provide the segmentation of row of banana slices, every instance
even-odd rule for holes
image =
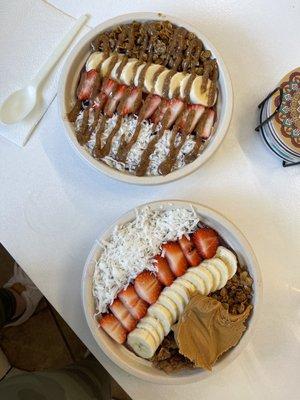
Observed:
[[[204,260],[199,266],[189,268],[185,274],[175,280],[170,286],[163,289],[156,303],[150,306],[145,317],[141,319],[134,330],[127,335],[127,342],[137,355],[143,358],[148,359],[152,357],[164,338],[170,331],[172,326],[180,317],[189,301],[191,296],[196,292],[206,295],[224,287],[229,279],[234,275],[237,269],[237,260],[235,254],[231,251],[223,246],[219,246],[214,258]]]
[[[121,73],[117,79],[116,73],[124,56],[119,53],[118,60],[110,74],[111,78],[119,81],[125,85],[129,85],[133,82],[136,87],[139,83],[139,77],[146,64],[144,63],[140,65],[136,69],[136,64],[140,61],[134,58],[129,59],[122,69]],[[144,78],[143,86],[147,92],[156,94],[163,97],[164,95],[164,84],[170,70],[166,68],[160,73],[155,81],[154,80],[155,75],[162,66],[158,64],[151,64],[147,69]],[[209,104],[209,90],[212,83],[208,80],[206,89],[203,93],[201,89],[202,81],[202,76],[197,76],[193,81],[188,96],[188,100],[194,104],[200,104],[206,107],[211,106],[214,104]],[[175,92],[179,93],[181,99],[186,99],[186,86],[191,75],[190,73],[177,72],[172,77],[169,84],[168,95],[170,99],[174,97]],[[114,55],[105,58],[103,52],[94,52],[89,57],[86,63],[86,71],[99,68],[102,76],[107,76],[110,64]],[[216,95],[214,101],[216,101]]]

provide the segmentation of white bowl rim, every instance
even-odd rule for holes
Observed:
[[[86,278],[88,269],[101,240],[110,236],[114,227],[119,224],[124,224],[135,218],[136,210],[148,206],[157,208],[163,206],[192,207],[198,212],[215,220],[219,224],[230,232],[240,244],[244,251],[251,258],[251,267],[255,273],[256,281],[254,278],[255,287],[254,300],[254,308],[249,322],[247,328],[238,344],[226,354],[224,358],[216,363],[213,369],[213,375],[221,370],[238,357],[247,346],[255,331],[260,316],[263,288],[261,271],[256,257],[250,244],[241,231],[229,220],[219,212],[205,205],[200,204],[196,202],[185,200],[171,200],[155,201],[143,204],[130,210],[121,216],[104,231],[95,242],[87,258],[83,271],[81,285],[81,294],[84,313],[89,327],[96,342],[104,353],[118,366],[127,372],[141,379],[152,383],[161,384],[186,384],[199,381],[211,376],[212,372],[201,370],[193,370],[191,374],[184,376],[178,376],[178,374],[166,374],[159,376],[155,376],[141,370],[135,366],[131,365],[125,361],[117,354],[113,352],[103,343],[96,337],[95,328],[95,321],[88,313],[85,301],[86,295],[92,295],[87,293],[87,282]]]
[[[81,157],[91,166],[110,177],[126,183],[142,185],[158,185],[174,181],[190,174],[196,170],[209,159],[221,144],[228,130],[231,119],[233,107],[233,93],[230,75],[220,54],[209,40],[198,29],[181,19],[173,16],[159,13],[147,12],[138,12],[125,14],[112,18],[98,25],[85,35],[81,39],[73,48],[67,58],[62,69],[58,87],[58,102],[60,115],[64,125],[64,130],[73,147]],[[213,141],[207,147],[203,153],[193,162],[167,175],[152,176],[140,177],[119,171],[92,157],[78,142],[74,134],[72,124],[67,120],[66,116],[67,112],[65,102],[65,86],[68,76],[70,67],[80,49],[92,40],[96,34],[104,30],[109,29],[112,25],[120,24],[135,20],[152,20],[150,19],[163,20],[167,19],[175,24],[180,25],[193,32],[202,40],[206,48],[211,50],[218,63],[220,76],[222,76],[224,81],[222,107],[224,108],[223,115],[218,121],[217,127],[214,133]]]

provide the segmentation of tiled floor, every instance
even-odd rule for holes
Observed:
[[[7,357],[11,365],[17,368],[28,371],[35,371],[50,368],[59,368],[83,359],[88,350],[71,329],[53,308],[43,298],[33,316],[23,324],[17,327],[8,327],[0,331],[0,346]],[[14,261],[0,243],[0,287],[12,276]],[[117,399],[130,400],[129,396],[125,393],[115,381],[111,378],[112,392],[112,396]]]

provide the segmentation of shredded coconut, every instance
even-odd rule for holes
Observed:
[[[155,263],[152,258],[161,252],[161,245],[166,242],[176,240],[194,231],[200,220],[198,216],[193,208],[170,208],[162,207],[158,209],[152,209],[149,205],[136,211],[136,217],[133,221],[121,226],[116,226],[110,238],[106,241],[101,243],[102,249],[100,256],[95,265],[93,280],[93,292],[96,302],[96,308],[98,313],[102,313],[107,311],[107,307],[111,304],[121,290],[127,287],[130,282],[140,273],[145,270],[156,271]]]
[[[153,123],[146,120],[142,121],[142,126],[139,137],[128,154],[126,161],[126,163],[120,163],[115,159],[120,143],[122,135],[128,142],[134,133],[137,123],[137,116],[135,115],[125,116],[120,128],[113,141],[110,154],[101,160],[108,165],[121,171],[125,171],[129,173],[134,173],[140,161],[143,150],[146,148],[153,135]],[[149,166],[146,175],[159,175],[158,168],[162,161],[164,161],[169,153],[171,133],[171,130],[166,130],[162,138],[156,144],[154,152],[151,154]],[[181,168],[185,165],[185,155],[189,153],[194,148],[195,142],[195,138],[193,135],[189,135],[188,139],[186,140],[179,153],[175,164],[173,170]],[[117,118],[116,114],[109,118],[106,122],[105,128],[101,138],[101,145],[104,145],[108,136],[116,124]],[[95,144],[95,134],[94,131],[85,147],[87,151],[91,153]],[[75,125],[81,123],[77,121],[82,119],[82,114],[79,115]],[[155,128],[155,132],[159,131],[160,125]],[[203,152],[203,145],[200,149],[199,153]]]

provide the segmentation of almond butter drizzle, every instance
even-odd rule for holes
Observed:
[[[110,153],[113,140],[121,127],[123,120],[122,109],[131,92],[131,88],[129,86],[119,103],[118,108],[118,116],[115,127],[113,129],[109,135],[104,146],[103,147],[100,151],[100,156],[101,158],[106,156]],[[133,108],[132,112],[134,113],[135,111],[138,107],[142,99],[142,92],[141,90],[135,101],[132,107]]]
[[[170,40],[169,45],[167,51],[167,56],[164,63],[165,67],[168,64],[175,50],[177,44],[178,36],[180,29],[179,27],[178,27],[175,32],[173,36],[171,42]]]
[[[162,92],[162,96],[168,98],[169,89],[170,87],[170,83],[172,78],[176,73],[176,71],[172,70],[170,70],[166,76],[165,79],[163,86]]]
[[[218,75],[218,68],[216,62],[215,65],[214,64],[211,80],[211,84],[209,89],[208,98],[208,107],[210,107],[214,104],[215,98],[216,90]]]
[[[160,66],[162,67],[158,68],[156,72],[154,73],[151,84],[152,88],[150,92],[151,93],[153,93],[155,88],[155,84],[159,75],[165,70],[165,67],[164,66]]]
[[[88,128],[89,128],[88,124],[89,114],[89,108],[85,108],[87,109],[84,109],[82,119],[80,126],[76,132],[77,137],[79,144],[83,145],[86,141],[86,137],[88,133]]]
[[[106,116],[102,114],[100,118],[99,119],[101,118],[101,121],[99,122],[95,132],[95,145],[93,149],[93,155],[94,157],[99,159],[100,158],[101,146],[101,140],[103,132],[104,132],[107,119],[107,116]]]
[[[187,164],[193,162],[197,157],[202,143],[202,139],[201,134],[203,131],[208,114],[208,110],[205,110],[200,119],[200,120],[197,125],[195,130],[196,132],[196,136],[194,148],[192,149],[190,153],[186,154],[185,159],[185,163]]]
[[[125,163],[128,154],[138,138],[140,133],[142,121],[144,120],[145,113],[151,100],[151,96],[149,95],[148,95],[139,113],[136,127],[134,132],[132,136],[128,142],[127,143],[124,137],[121,138],[121,142],[119,147],[118,152],[116,157],[118,161],[123,162]]]
[[[162,137],[166,129],[171,113],[168,109],[165,113],[161,123],[162,124],[160,129],[148,144],[146,148],[142,153],[140,163],[139,163],[135,172],[137,176],[143,176],[146,174],[150,161],[150,156],[153,152],[157,143]]]
[[[100,116],[101,108],[99,107],[95,109],[94,110],[94,118],[93,122],[90,127],[89,130],[89,137],[90,137],[92,133],[93,133],[97,126]]]
[[[138,87],[142,87],[143,89],[144,85],[144,81],[147,70],[150,67],[151,63],[152,62],[147,62],[144,67],[141,71],[138,79]]]
[[[169,153],[165,160],[161,163],[158,169],[160,174],[165,175],[171,172],[174,165],[177,159],[178,155],[188,136],[185,132],[191,124],[194,118],[196,110],[192,110],[188,113],[187,118],[181,133],[179,142],[176,146],[175,143],[179,129],[179,122],[182,114],[177,118],[178,123],[173,128],[171,137],[170,142],[170,148]]]
[[[119,114],[117,119],[116,124],[109,135],[104,145],[101,149],[99,153],[99,157],[102,158],[103,158],[106,156],[110,153],[113,140],[120,128],[123,120],[123,116]]]
[[[107,72],[106,76],[109,77],[111,74],[111,72],[115,65],[118,61],[118,53],[114,53],[116,54],[113,54],[108,66]]]
[[[127,56],[123,56],[119,66],[118,67],[116,71],[116,78],[119,79],[120,79],[120,76],[124,67],[127,63],[128,62],[128,58]]]
[[[177,38],[178,46],[178,47],[176,51],[178,55],[177,56],[176,58],[172,69],[178,70],[177,69],[182,62],[182,57],[183,59],[182,52],[185,50],[186,46],[186,42],[185,37],[186,39],[187,31],[183,28],[179,28],[178,39]]]
[[[189,101],[190,92],[192,84],[194,80],[197,76],[196,74],[191,74],[189,78],[185,87],[184,92],[183,100],[188,101]]]
[[[144,63],[141,61],[137,61],[134,66],[133,69],[133,74],[131,79],[129,83],[130,86],[133,86],[134,84],[134,79],[137,72],[138,67],[142,65]]]
[[[128,41],[128,46],[126,50],[127,55],[130,56],[130,51],[133,49],[135,37],[134,34],[134,24],[132,24],[129,30]]]
[[[78,99],[77,99],[75,104],[72,109],[67,115],[68,120],[71,122],[75,122],[81,110],[81,101]]]
[[[202,79],[201,89],[201,93],[203,93],[206,91],[207,87],[208,80],[213,67],[212,61],[210,60],[204,62],[204,71]]]

